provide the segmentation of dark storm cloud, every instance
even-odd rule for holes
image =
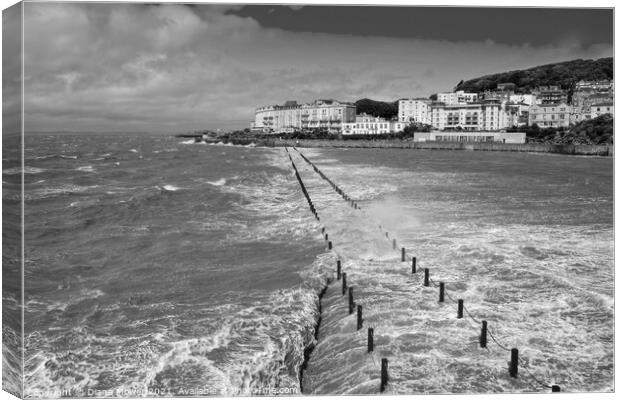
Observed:
[[[611,44],[613,40],[613,9],[506,8],[446,7],[308,6],[299,9],[293,9],[287,6],[259,5],[249,5],[236,10],[230,10],[229,13],[256,19],[262,26],[300,32],[316,32],[370,36],[381,36],[456,41],[478,41],[491,40],[499,43],[520,45],[526,43],[533,45],[558,44],[568,41],[585,46],[602,43]]]

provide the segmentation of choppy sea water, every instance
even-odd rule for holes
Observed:
[[[477,327],[468,319],[456,320],[454,307],[436,303],[436,288],[424,288],[378,228],[378,223],[418,258],[418,268],[430,268],[432,279],[445,281],[449,295],[465,299],[469,312],[486,320],[497,337],[511,347],[518,347],[533,372],[569,391],[613,390],[613,284],[612,159],[500,153],[384,150],[300,149],[356,200],[363,210],[353,210],[292,150],[293,157],[321,218],[320,224],[312,217],[283,149],[194,144],[190,140],[150,135],[60,135],[27,136],[25,158],[25,355],[26,395],[158,395],[269,394],[298,391],[305,348],[313,343],[318,312],[318,293],[328,278],[335,278],[335,258],[340,255],[359,304],[364,305],[365,325],[375,327],[376,349],[370,357],[365,351],[365,331],[358,332],[335,280],[324,295],[318,340],[303,374],[304,393],[377,393],[379,358],[390,358],[389,393],[532,391],[530,383],[506,377],[508,355],[490,343],[487,351],[476,348]],[[328,253],[319,229],[326,226],[335,249]],[[18,170],[3,169],[4,186],[9,186]]]
[[[299,157],[300,172],[333,242],[335,254],[340,257],[356,302],[363,307],[364,329],[357,331],[355,313],[349,316],[347,296],[343,296],[339,282],[328,289],[323,300],[323,315],[318,341],[304,375],[304,390],[310,393],[377,393],[380,383],[380,358],[388,358],[388,394],[427,393],[550,392],[550,385],[558,384],[562,391],[613,391],[613,204],[612,159],[531,154],[441,151],[300,149],[316,166],[359,204],[362,210],[352,209]],[[439,303],[437,286],[423,287],[423,268],[429,268],[431,281],[446,283],[446,303]],[[518,348],[522,359],[518,380],[509,377],[510,348]],[[479,347],[480,321],[484,320],[503,349],[489,338],[486,350]],[[401,262],[400,246],[417,259],[417,274],[411,274],[411,261]],[[366,352],[368,326],[374,328],[375,352]],[[457,299],[463,299],[466,309],[464,319],[457,319]],[[393,249],[392,239],[397,238],[397,250]]]

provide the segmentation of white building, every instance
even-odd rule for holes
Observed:
[[[575,84],[575,91],[590,90],[600,92],[614,92],[614,80],[587,81],[581,80]]]
[[[299,104],[293,101],[286,102],[284,105],[278,105],[261,107],[256,109],[254,122],[251,125],[252,130],[259,131],[266,133],[275,133],[292,132],[301,130],[324,129],[331,133],[341,133],[343,123],[355,121],[356,108],[355,104],[340,102],[333,100],[317,100],[311,103]]]
[[[431,108],[431,125],[438,130],[454,130],[477,131],[492,131],[507,128],[509,119],[505,114],[504,107],[498,102],[484,102],[464,104],[452,104],[434,103]]]
[[[407,123],[414,122],[426,124],[430,124],[430,106],[431,100],[427,99],[400,99],[398,102],[398,121]]]
[[[593,104],[590,108],[591,118],[595,118],[601,115],[608,114],[612,114],[613,116],[614,110],[614,104],[610,102],[606,102],[608,103],[603,103]]]
[[[426,142],[430,141],[443,142],[481,142],[502,143],[521,144],[526,142],[526,136],[525,132],[487,132],[483,131],[469,132],[459,132],[434,131],[430,132],[414,132],[414,142]]]
[[[439,93],[437,95],[437,101],[447,104],[458,104],[469,103],[478,101],[478,93],[468,93],[461,90],[460,91]]]
[[[410,123],[395,121],[389,121],[383,118],[376,117],[365,114],[361,114],[356,116],[355,122],[347,123],[343,123],[342,135],[363,135],[386,134],[400,132]]]
[[[570,125],[571,115],[573,111],[571,106],[570,106],[565,103],[560,103],[556,104],[542,104],[530,106],[528,123],[530,126],[535,124],[542,128],[555,127],[567,127]]]
[[[584,120],[590,119],[607,112],[613,113],[614,89],[614,85],[613,81],[602,80],[604,81],[581,81],[576,84],[574,92],[572,96],[572,104],[573,110],[571,122],[575,123]],[[606,111],[607,108],[612,111]]]
[[[509,97],[509,101],[512,103],[522,103],[527,105],[530,106],[536,102],[535,96],[531,94],[510,94]]]

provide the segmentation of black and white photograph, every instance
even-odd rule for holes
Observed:
[[[2,387],[7,399],[358,396],[580,394],[612,398],[615,391],[614,148],[614,2],[477,4],[400,2],[395,4],[72,1],[2,2]]]

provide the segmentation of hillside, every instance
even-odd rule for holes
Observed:
[[[609,80],[613,79],[613,58],[602,58],[597,60],[584,60],[580,59],[534,67],[529,69],[512,71],[488,75],[462,82],[457,85],[456,90],[462,90],[470,92],[481,92],[495,89],[498,83],[514,83],[517,87],[516,92],[528,93],[537,86],[548,85],[558,85],[565,89],[571,89],[575,83],[581,80]]]
[[[398,112],[398,102],[386,102],[376,101],[366,98],[354,102],[357,109],[357,114],[365,113],[377,117],[382,117],[388,119],[397,116]]]

